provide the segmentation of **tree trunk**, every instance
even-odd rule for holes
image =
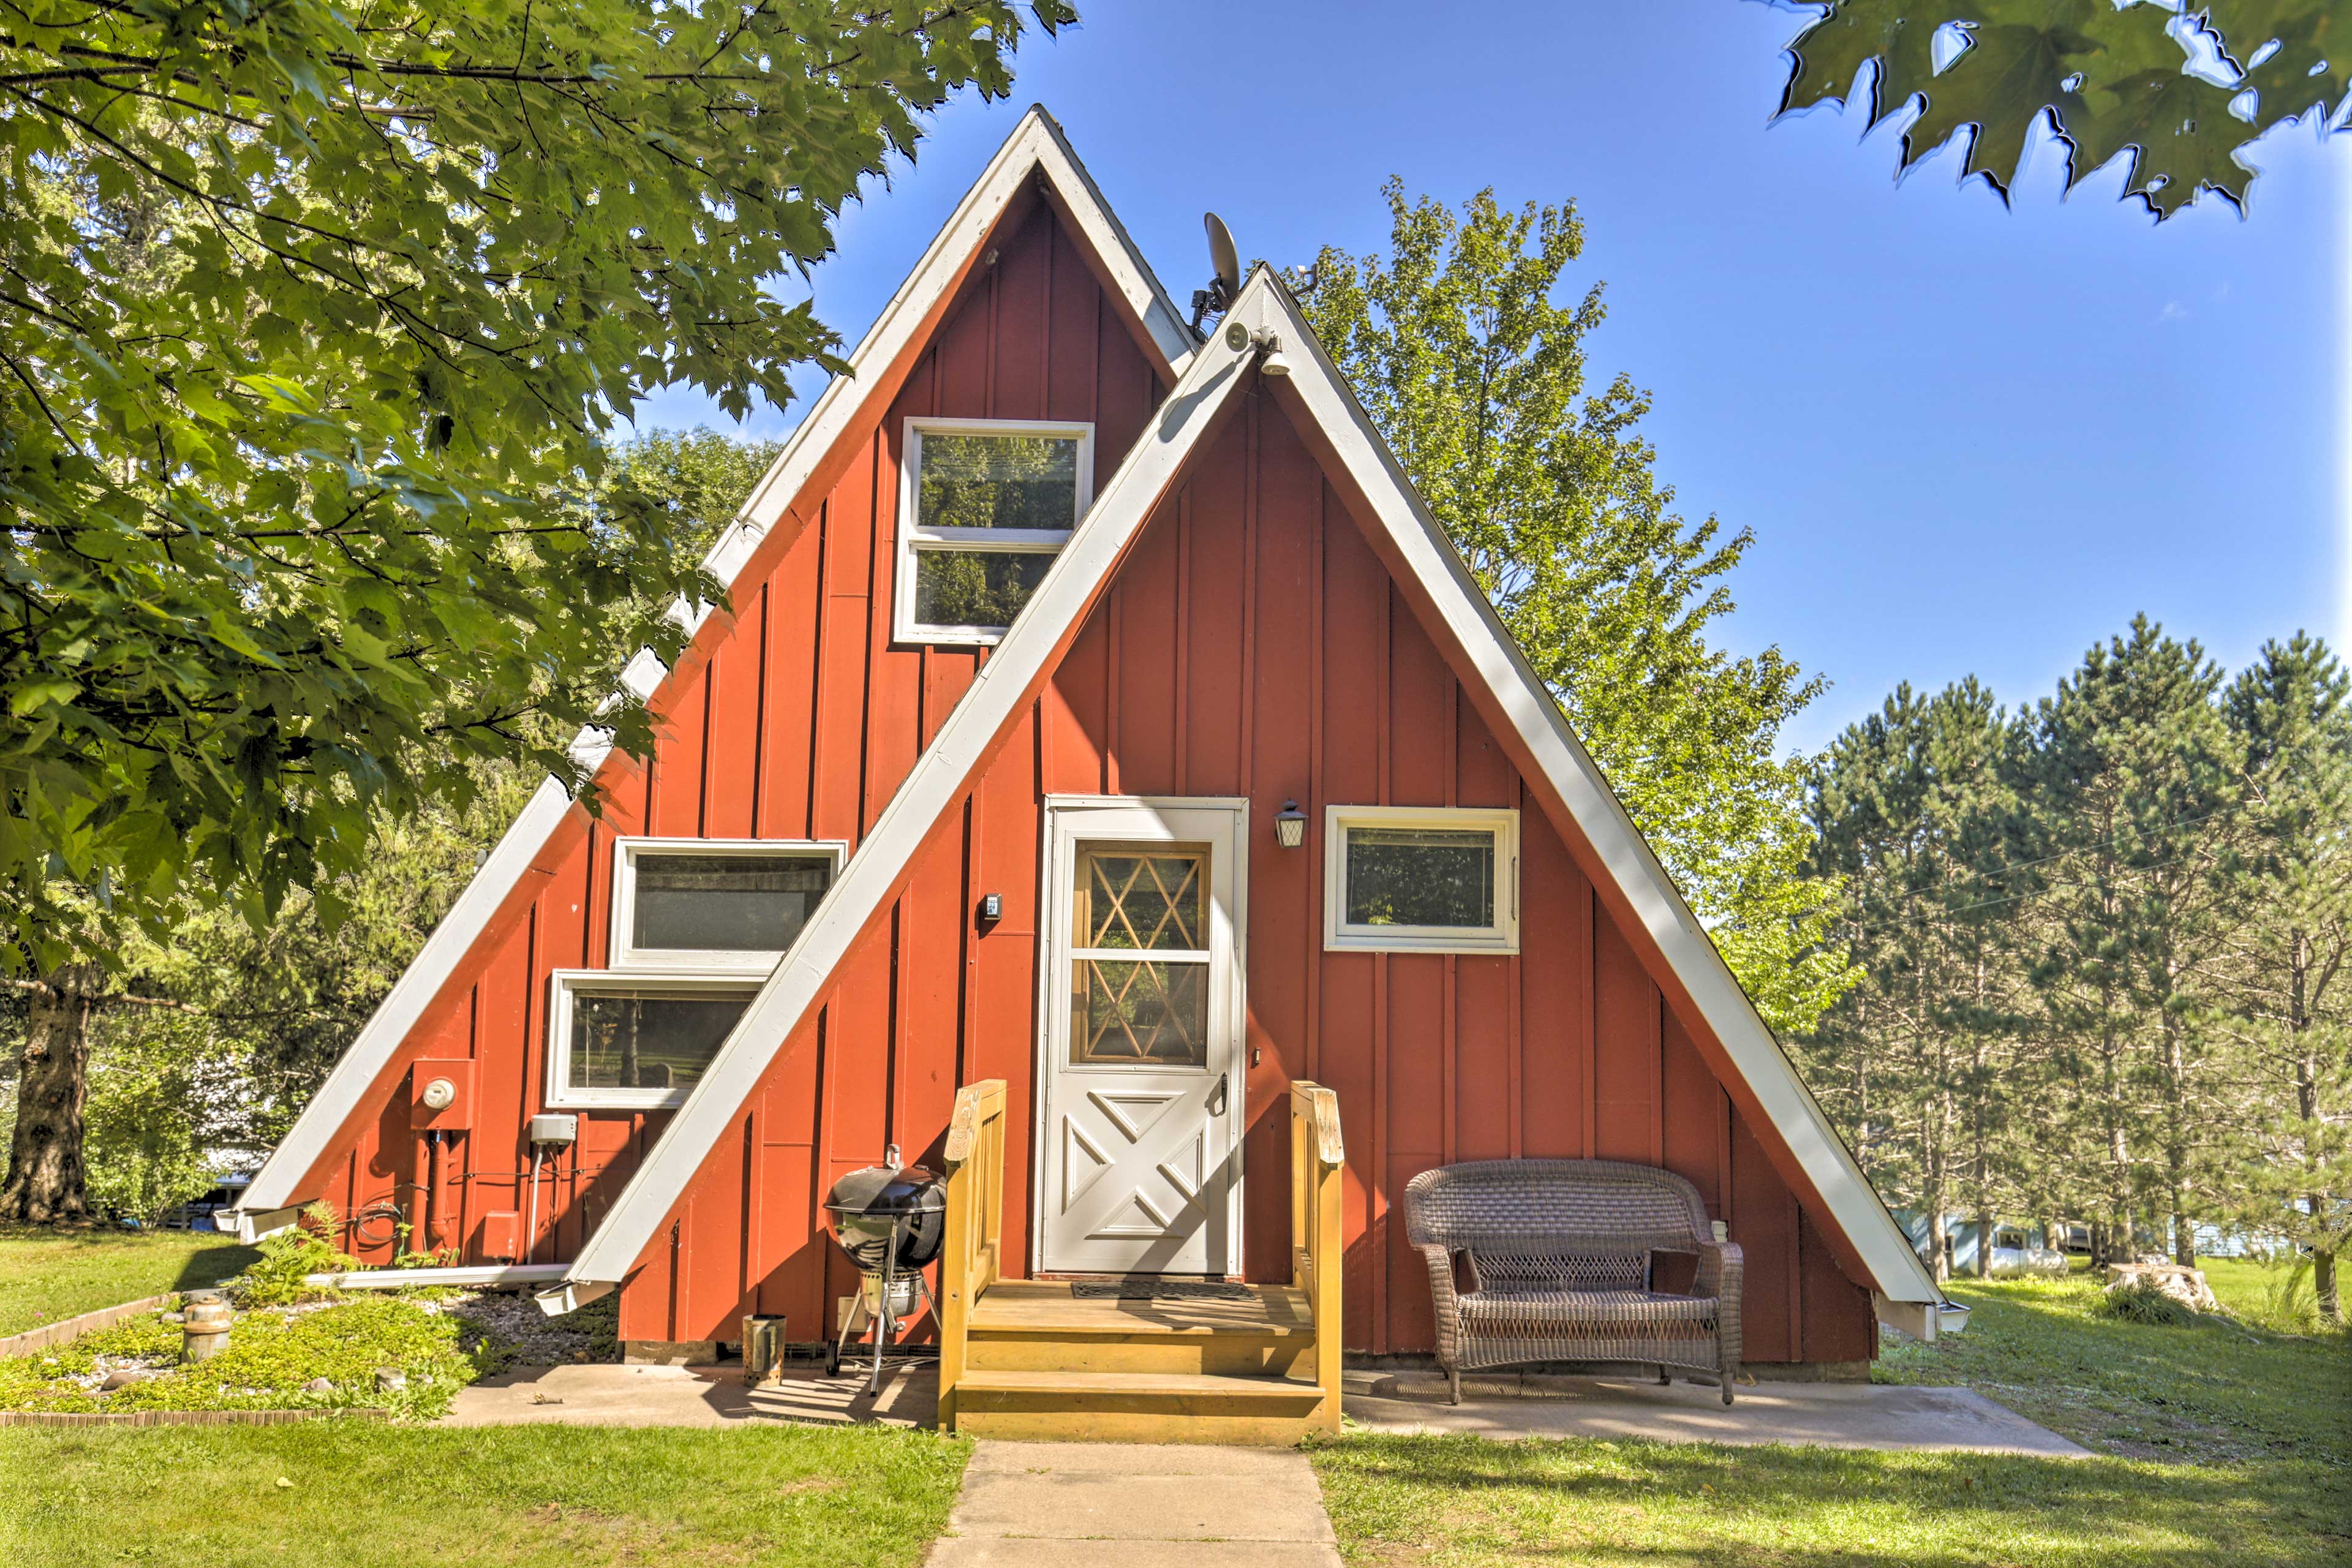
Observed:
[[[102,977],[94,964],[70,963],[59,967],[30,992],[18,1082],[17,1113],[5,1182],[0,1184],[0,1220],[42,1225],[86,1222],[92,1217],[87,1196],[82,1138],[89,1052],[88,1025]]]
[[[2343,1320],[2336,1277],[2336,1259],[2334,1251],[2315,1247],[2313,1252],[2315,1293],[2318,1310],[2323,1320],[2330,1323],[2341,1323]]]
[[[1995,1223],[1995,1215],[1990,1206],[1979,1206],[1976,1218],[1977,1237],[1977,1276],[1981,1279],[1990,1277],[1991,1258]]]

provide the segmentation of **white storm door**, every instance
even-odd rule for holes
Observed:
[[[1048,801],[1046,966],[1041,1013],[1042,1159],[1040,1266],[1047,1272],[1226,1275],[1241,1268],[1239,1160],[1244,1095],[1240,1065],[1246,803],[1056,796]]]

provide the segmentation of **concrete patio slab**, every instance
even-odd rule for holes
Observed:
[[[1384,1433],[1473,1433],[1499,1438],[1580,1436],[1749,1445],[1783,1444],[1896,1451],[1960,1451],[2074,1458],[2088,1450],[1969,1389],[1842,1384],[1766,1383],[1736,1388],[1736,1403],[1727,1409],[1714,1387],[1687,1384],[1506,1373],[1465,1378],[1464,1405],[1450,1406],[1444,1376],[1433,1372],[1350,1371],[1345,1373],[1344,1413],[1359,1427]]]
[[[1115,1558],[1125,1568],[1245,1568],[1276,1563],[1302,1568],[1339,1568],[1336,1540],[1310,1466],[1297,1451],[1174,1445],[983,1442],[977,1446],[946,1536],[931,1551],[929,1568],[1074,1568]]]
[[[750,1422],[800,1422],[833,1425],[867,1423],[927,1427],[936,1420],[937,1373],[930,1365],[886,1372],[878,1397],[867,1398],[864,1375],[827,1379],[816,1366],[787,1367],[781,1385],[757,1389],[744,1386],[740,1365],[671,1367],[602,1363],[510,1369],[459,1391],[442,1424],[465,1426],[519,1424],[632,1426],[722,1426]]]
[[[2079,1457],[2087,1450],[1972,1391],[1959,1388],[1774,1383],[1741,1386],[1729,1410],[1711,1386],[1501,1373],[1465,1378],[1464,1405],[1447,1405],[1445,1379],[1435,1372],[1358,1370],[1346,1373],[1345,1414],[1353,1427],[1383,1432],[1471,1432],[1496,1437],[1574,1436]],[[746,1388],[738,1365],[674,1367],[577,1364],[509,1370],[459,1391],[443,1424],[454,1426],[526,1424],[635,1426],[722,1426],[767,1421],[931,1426],[936,1417],[936,1368],[919,1366],[890,1371],[877,1399],[866,1397],[864,1377],[824,1378],[814,1365],[789,1367],[778,1387]],[[1085,1539],[1122,1538],[1117,1518],[1134,1514],[1139,1486],[1167,1491],[1170,1509],[1209,1506],[1237,1489],[1202,1482],[1209,1464],[1267,1467],[1246,1490],[1271,1500],[1286,1496],[1279,1476],[1307,1474],[1295,1453],[1201,1447],[1194,1459],[1138,1473],[1125,1456],[1163,1450],[1150,1446],[986,1444],[982,1453],[1042,1451],[1062,1505],[1075,1518],[1113,1521],[1085,1532]],[[983,1510],[1024,1505],[1025,1493],[1003,1489],[977,1459],[966,1501]],[[1253,1529],[1279,1531],[1286,1516],[1274,1511]],[[992,1510],[973,1515],[993,1529],[1002,1521]]]

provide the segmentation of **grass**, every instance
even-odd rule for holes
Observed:
[[[2104,1458],[2084,1460],[1580,1440],[1503,1442],[1475,1436],[1350,1436],[1313,1455],[1344,1556],[1351,1561],[1452,1568],[1544,1562],[1615,1568],[1727,1564],[2032,1564],[2034,1568],[2203,1568],[2215,1564],[2340,1565],[2352,1552],[2352,1528],[2338,1503],[2301,1488],[2288,1467],[2186,1466]]]
[[[2225,1259],[2208,1270],[2215,1292],[2242,1321],[2164,1329],[2092,1317],[2091,1280],[1955,1282],[1950,1293],[1975,1308],[1966,1334],[1932,1346],[1889,1339],[1874,1381],[1969,1385],[2095,1450],[2088,1459],[1614,1442],[1352,1435],[1313,1454],[1344,1555],[1351,1561],[1461,1568],[1537,1562],[1623,1565],[1926,1563],[2086,1568],[2225,1563],[2316,1568],[2352,1561],[2352,1339],[2340,1331],[2295,1338],[2259,1326],[2279,1313],[2284,1272]]]
[[[214,1285],[239,1272],[257,1257],[256,1251],[219,1234],[191,1232],[64,1231],[0,1226],[0,1338],[78,1314],[173,1291]]]
[[[1974,1309],[1965,1334],[1932,1345],[1890,1339],[1873,1374],[1876,1382],[1968,1385],[2096,1451],[2127,1458],[2229,1463],[2305,1460],[2323,1467],[2341,1483],[2352,1470],[2352,1341],[2342,1331],[2298,1338],[2210,1318],[2189,1327],[2159,1327],[2094,1318],[2087,1310],[2099,1287],[2081,1274],[2064,1280],[1954,1281],[1949,1294]],[[2262,1304],[2271,1274],[2259,1265],[2224,1260],[2207,1274],[2224,1304],[2250,1315]]]
[[[628,1563],[678,1568],[913,1568],[944,1527],[970,1445],[925,1434],[877,1428],[621,1429],[548,1426],[470,1428],[394,1427],[321,1421],[289,1427],[119,1430],[0,1429],[0,1560],[54,1568],[119,1568],[123,1563],[199,1563],[216,1568],[333,1562],[340,1568],[600,1568]]]

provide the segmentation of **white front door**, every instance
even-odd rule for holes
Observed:
[[[1240,1146],[1243,1126],[1241,954],[1244,931],[1246,803],[1239,800],[1151,800],[1056,796],[1048,799],[1045,972],[1041,1037],[1041,1268],[1047,1272],[1225,1274],[1240,1269]]]

